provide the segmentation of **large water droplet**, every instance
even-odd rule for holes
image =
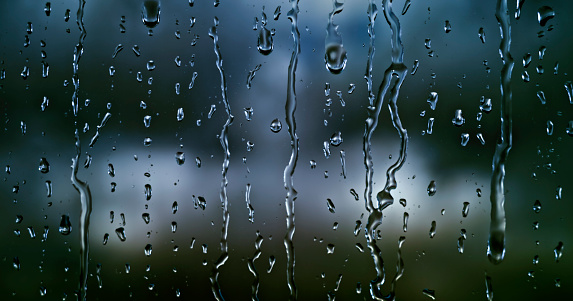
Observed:
[[[153,28],[154,27],[159,23],[160,19],[160,6],[159,1],[155,0],[145,0],[142,6],[142,20],[143,24],[149,28]]]
[[[72,226],[68,215],[62,215],[59,227],[59,232],[64,235],[68,235],[70,234],[72,230]]]
[[[325,59],[327,70],[334,74],[338,74],[345,68],[347,60],[347,54],[342,44],[333,43],[326,46],[325,49]]]
[[[537,14],[537,19],[538,21],[541,26],[545,26],[547,22],[551,19],[555,17],[555,13],[553,9],[551,7],[547,6],[543,6],[538,9]]]

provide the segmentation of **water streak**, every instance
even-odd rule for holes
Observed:
[[[249,259],[248,264],[249,271],[253,274],[254,278],[252,286],[252,291],[251,300],[253,301],[257,301],[259,300],[258,295],[260,280],[260,276],[255,267],[255,260],[257,260],[260,256],[262,252],[261,251],[261,246],[263,241],[263,237],[261,235],[259,231],[257,231],[256,236],[257,234],[257,237],[255,241],[255,252],[252,259]]]
[[[512,146],[512,93],[510,85],[512,71],[514,63],[510,53],[511,37],[511,30],[507,4],[507,0],[497,0],[496,17],[500,26],[501,34],[500,52],[503,63],[501,74],[501,103],[500,114],[501,116],[500,141],[496,146],[492,164],[491,191],[490,197],[491,209],[490,235],[488,241],[487,254],[490,261],[494,264],[498,264],[503,261],[505,253],[505,236],[506,222],[504,205],[505,199],[504,187],[505,169],[505,162]]]
[[[297,192],[294,188],[293,177],[298,158],[299,142],[296,132],[296,124],[294,114],[297,106],[295,87],[296,81],[295,77],[298,61],[298,56],[300,52],[300,35],[297,22],[299,10],[298,4],[298,0],[290,0],[291,8],[287,15],[291,23],[291,32],[294,41],[294,45],[288,69],[288,76],[287,95],[285,107],[286,121],[291,142],[291,154],[288,165],[285,167],[283,176],[285,188],[287,192],[285,200],[286,218],[287,232],[284,239],[287,259],[287,283],[289,290],[289,300],[297,300],[297,289],[295,283],[295,251],[293,242],[293,238],[295,231],[295,224],[294,203],[297,197]]]
[[[223,126],[220,136],[220,142],[223,149],[224,159],[222,165],[222,175],[220,197],[223,213],[223,222],[220,241],[221,255],[215,263],[212,273],[210,277],[211,287],[215,299],[219,301],[224,300],[218,281],[221,266],[225,264],[229,257],[227,239],[230,214],[228,208],[227,184],[228,184],[227,176],[230,154],[228,142],[228,130],[233,120],[233,116],[231,110],[226,94],[227,88],[223,66],[223,59],[219,48],[217,30],[218,19],[215,17],[215,25],[210,28],[209,35],[213,40],[214,44],[214,51],[216,55],[216,65],[220,74],[222,100],[224,105],[227,116],[227,120]]]
[[[381,288],[385,281],[384,264],[380,249],[376,243],[376,229],[382,222],[382,210],[394,202],[390,192],[397,187],[395,176],[396,171],[402,167],[406,158],[408,137],[407,132],[403,127],[398,114],[397,99],[399,95],[399,91],[407,73],[407,68],[403,62],[403,48],[399,20],[392,10],[392,3],[388,0],[384,0],[383,5],[384,16],[392,31],[391,43],[392,47],[392,62],[385,72],[383,80],[375,98],[372,97],[371,89],[369,81],[369,104],[363,140],[364,163],[366,168],[366,179],[365,198],[366,208],[369,213],[368,221],[366,227],[366,233],[367,244],[373,258],[376,272],[376,278],[370,282],[370,292],[373,299],[378,300],[393,300],[395,283],[400,277],[400,270],[393,281],[391,292],[387,295],[382,295]],[[386,173],[387,180],[384,189],[377,194],[378,206],[374,206],[372,199],[373,173],[373,166],[371,146],[371,140],[373,133],[377,126],[382,104],[389,90],[389,108],[393,125],[397,130],[401,139],[400,154],[396,162],[389,167]],[[367,81],[371,80],[371,52],[369,56],[367,71]],[[373,26],[373,5],[371,1],[368,11],[371,23],[368,27]],[[368,31],[373,41],[373,32],[370,27]]]
[[[80,31],[79,40],[74,49],[73,64],[73,73],[72,80],[74,87],[74,91],[72,97],[72,108],[75,119],[75,146],[76,154],[72,160],[72,167],[71,181],[73,186],[80,194],[80,204],[81,204],[79,225],[80,233],[80,268],[79,291],[79,300],[86,300],[88,269],[89,247],[89,225],[92,206],[90,189],[88,183],[78,179],[77,175],[79,158],[81,153],[81,143],[78,130],[77,115],[79,107],[79,64],[83,51],[83,44],[87,33],[85,29],[83,21],[85,0],[79,0],[76,22]]]

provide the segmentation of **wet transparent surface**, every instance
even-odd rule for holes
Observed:
[[[573,5],[566,1],[510,1],[504,10],[505,1],[330,1],[190,1],[143,1],[34,1],[0,2],[0,110],[2,121],[0,160],[2,164],[0,238],[0,300],[110,299],[263,300],[370,300],[374,299],[419,300],[532,300],[565,298],[572,289],[573,265],[567,250],[573,242],[571,196],[573,133],[571,30]]]

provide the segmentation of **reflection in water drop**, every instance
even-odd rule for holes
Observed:
[[[154,27],[159,23],[160,19],[160,4],[158,0],[146,0],[142,5],[142,20],[143,24],[149,28],[153,28]]]
[[[329,71],[334,74],[338,74],[345,68],[347,60],[347,55],[346,51],[343,46],[342,37],[338,31],[338,25],[334,25],[333,20],[334,15],[342,12],[344,4],[335,0],[333,0],[333,11],[329,15],[329,19],[326,31],[325,48],[325,60],[326,66]]]

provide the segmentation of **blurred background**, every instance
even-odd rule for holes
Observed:
[[[78,1],[0,1],[0,110],[2,121],[0,161],[4,171],[0,183],[0,300],[75,300],[80,286],[80,194],[71,183],[72,159],[76,154],[74,132],[78,128],[81,150],[77,177],[90,186],[92,205],[89,229],[88,300],[115,298],[141,300],[169,299],[214,300],[209,278],[221,253],[223,211],[220,197],[224,155],[219,138],[227,117],[211,29],[215,24],[225,81],[226,97],[234,119],[228,130],[230,159],[227,177],[229,258],[219,270],[219,283],[224,300],[289,299],[284,241],[286,230],[284,171],[290,157],[290,138],[285,117],[289,63],[294,48],[288,1],[134,1],[85,1],[83,21],[85,36],[77,73],[79,105],[77,116],[72,111],[74,49],[81,39],[77,21]],[[405,164],[396,174],[397,187],[392,193],[395,203],[384,210],[376,244],[380,248],[387,277],[381,291],[390,292],[398,258],[399,237],[406,237],[400,250],[405,271],[395,283],[396,300],[487,300],[486,275],[491,278],[494,300],[560,299],[572,290],[573,267],[568,248],[573,243],[572,196],[573,105],[571,97],[572,2],[541,0],[517,1],[522,4],[518,19],[515,0],[510,2],[513,109],[513,145],[506,163],[505,206],[507,224],[505,260],[497,266],[490,263],[486,254],[490,220],[490,185],[494,150],[500,134],[501,35],[496,16],[496,1],[397,0],[390,4],[399,21],[407,71],[398,99],[399,116],[410,137]],[[363,231],[368,218],[364,197],[366,172],[362,145],[369,102],[365,73],[369,55],[368,0],[347,1],[332,19],[348,59],[340,73],[331,73],[325,63],[325,48],[335,35],[326,36],[333,0],[299,2],[298,26],[301,50],[296,71],[296,132],[300,140],[298,161],[293,179],[298,196],[295,202],[295,280],[300,300],[372,300],[369,287],[377,272]],[[372,142],[374,196],[385,187],[387,170],[400,156],[400,138],[392,123],[385,97]],[[379,10],[374,25],[372,80],[375,95],[391,62],[391,28],[385,20],[381,1],[374,1]],[[452,123],[458,109],[465,120],[460,127]],[[438,95],[434,110],[428,101],[433,91]],[[260,280],[257,295],[252,290],[256,273]],[[331,141],[339,132],[343,143]],[[427,193],[432,181],[436,193]],[[254,258],[255,274],[248,269]]]

